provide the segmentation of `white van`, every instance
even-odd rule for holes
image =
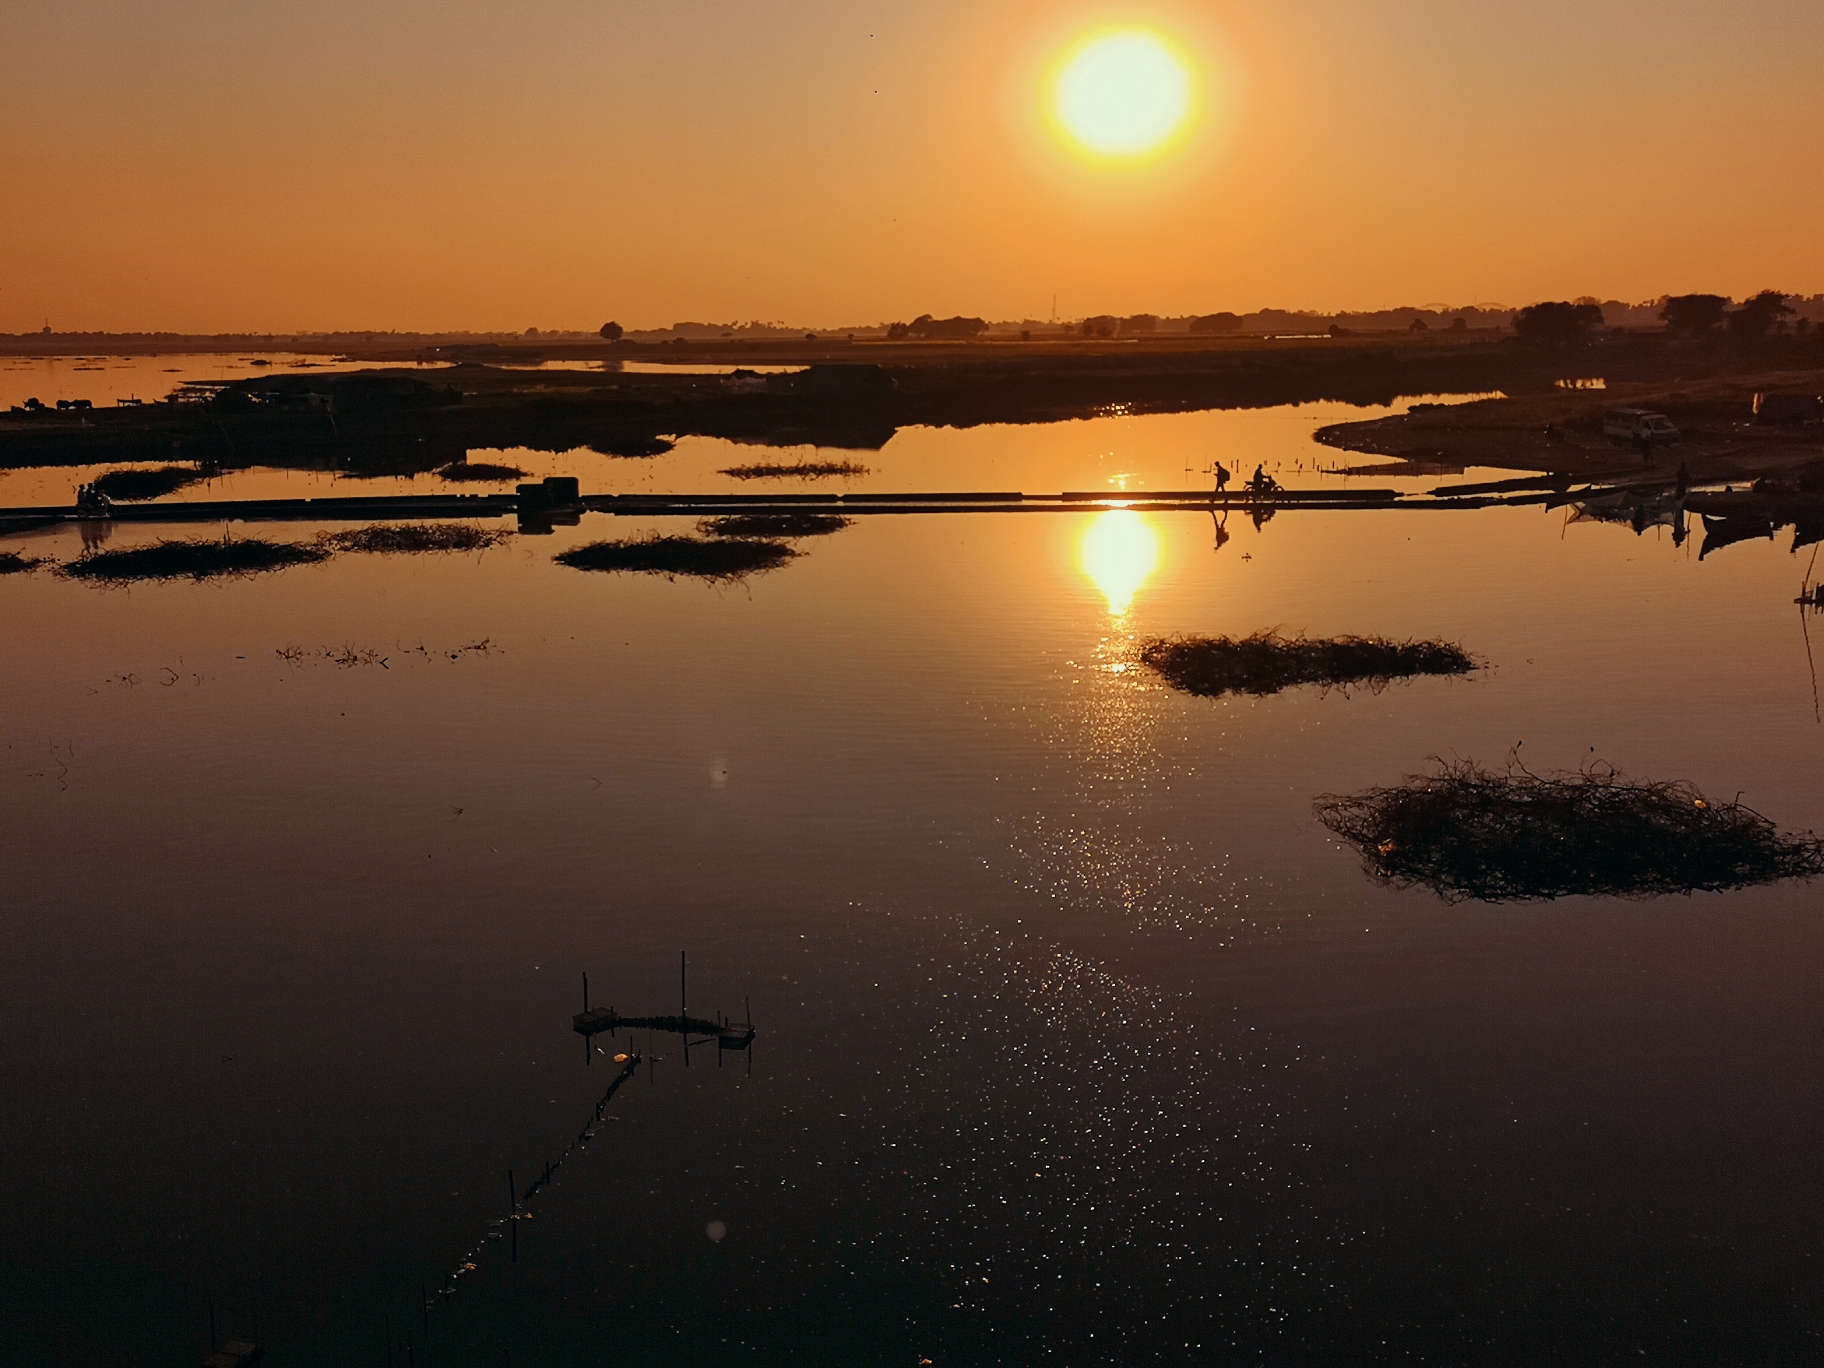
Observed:
[[[1610,410],[1604,414],[1603,433],[1620,444],[1640,444],[1669,445],[1680,438],[1679,430],[1666,415],[1640,409],[1625,408]]]

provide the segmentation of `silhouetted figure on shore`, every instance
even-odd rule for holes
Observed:
[[[1688,494],[1691,482],[1691,473],[1687,462],[1681,461],[1677,474],[1676,497],[1683,498]]]
[[[1219,495],[1226,493],[1226,487],[1231,477],[1231,473],[1219,460],[1214,466],[1215,492]]]
[[[1280,486],[1277,480],[1265,473],[1264,464],[1257,464],[1256,470],[1249,482],[1249,489],[1257,495],[1263,495],[1279,490]]]

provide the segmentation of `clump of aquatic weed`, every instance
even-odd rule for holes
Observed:
[[[869,467],[852,461],[802,461],[793,463],[755,463],[723,469],[719,473],[741,480],[776,478],[816,479],[845,476],[863,476],[869,473]]]
[[[799,554],[789,546],[775,541],[736,539],[706,540],[677,536],[655,535],[633,540],[595,542],[557,554],[556,562],[580,570],[656,573],[671,577],[686,576],[718,581],[733,581],[778,567]]]
[[[1298,685],[1312,684],[1343,689],[1362,685],[1377,693],[1394,680],[1423,675],[1445,676],[1467,674],[1479,668],[1481,663],[1455,643],[1436,641],[1392,641],[1384,638],[1348,636],[1316,640],[1269,631],[1242,638],[1179,637],[1150,640],[1142,645],[1140,658],[1180,691],[1210,698],[1237,692],[1264,697]]]
[[[275,648],[275,654],[280,660],[295,667],[320,661],[345,669],[367,666],[375,666],[390,670],[391,655],[379,649],[369,647],[357,648],[349,642],[340,647],[320,647],[313,650],[297,645]],[[441,660],[457,661],[469,655],[488,655],[499,649],[488,638],[449,650],[430,648],[423,644],[410,648],[395,644],[395,650],[403,657],[419,656],[426,661]]]
[[[39,558],[26,557],[10,552],[0,552],[0,577],[30,571],[47,562]]]
[[[492,643],[491,638],[483,639],[451,649],[431,649],[422,643],[412,648],[398,647],[402,654],[407,656],[416,655],[427,661],[447,659],[451,661],[458,661],[469,655],[487,656],[501,649]]]
[[[223,540],[163,540],[148,546],[120,550],[91,552],[60,566],[57,573],[69,578],[104,584],[190,579],[198,582],[214,578],[241,577],[327,560],[331,551],[318,545],[270,542],[256,538]]]
[[[508,541],[512,534],[502,529],[488,529],[466,524],[378,524],[322,536],[321,541],[333,550],[383,554],[473,551],[482,550]]]
[[[475,462],[454,462],[439,469],[435,473],[446,482],[506,482],[524,478],[527,472],[512,465]]]
[[[831,535],[852,525],[852,519],[830,514],[794,512],[777,514],[756,513],[732,515],[703,520],[698,525],[699,532],[709,536],[743,538],[796,538]]]
[[[1824,840],[1781,833],[1770,820],[1737,802],[1712,803],[1688,783],[1629,781],[1607,767],[1570,774],[1536,775],[1511,761],[1505,773],[1487,772],[1471,762],[1437,763],[1436,771],[1352,796],[1323,795],[1314,802],[1317,819],[1363,853],[1366,871],[1386,885],[1427,887],[1448,902],[1545,900],[1570,895],[1641,897],[1739,888],[1824,874]]]
[[[299,648],[282,648],[277,651],[280,658],[291,664],[299,664],[310,658],[320,659],[344,669],[350,669],[360,666],[373,666],[388,667],[388,658],[376,648],[356,648],[350,642],[339,648],[322,647],[313,653],[308,653]]]
[[[203,474],[193,468],[169,467],[154,469],[119,469],[106,472],[92,482],[98,491],[112,499],[127,501],[151,500],[162,497],[206,478]]]

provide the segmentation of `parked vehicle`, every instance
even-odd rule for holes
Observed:
[[[1609,410],[1604,417],[1603,434],[1620,444],[1645,445],[1668,445],[1680,439],[1680,430],[1666,415],[1640,409],[1625,408]]]

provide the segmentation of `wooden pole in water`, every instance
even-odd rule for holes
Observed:
[[[511,1248],[511,1261],[516,1263],[517,1257],[517,1190],[513,1171],[509,1169],[510,1206]]]

